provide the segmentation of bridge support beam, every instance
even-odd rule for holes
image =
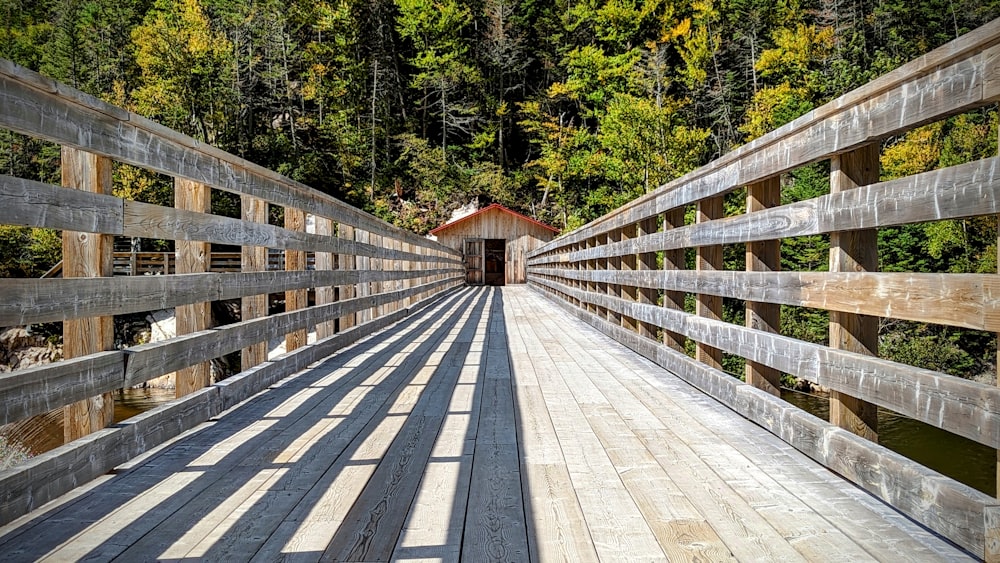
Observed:
[[[211,243],[179,240],[175,242],[177,257],[176,270],[178,274],[199,273],[209,272],[211,263]],[[203,213],[211,213],[211,189],[206,185],[178,178],[175,181],[175,208]],[[211,301],[179,306],[176,309],[176,329],[177,335],[187,334],[205,330],[211,326]],[[177,371],[175,377],[175,396],[180,397],[196,391],[211,384],[211,362],[203,362]]]
[[[780,271],[780,240],[746,242],[746,262],[745,266],[747,271]],[[780,333],[780,305],[747,301],[745,305],[745,321],[747,327],[774,333]],[[780,176],[776,176],[747,187],[747,214],[780,205]],[[780,370],[747,359],[745,367],[745,379],[748,384],[768,392],[776,396],[780,396]]]
[[[254,246],[243,246],[241,250],[241,271],[246,272],[259,272],[268,270],[268,251],[266,247]],[[266,201],[249,196],[243,195],[241,199],[241,214],[244,221],[267,224],[268,220],[268,205]],[[243,297],[241,301],[241,320],[245,321],[266,316],[268,312],[268,293]],[[247,370],[266,361],[268,352],[267,343],[263,341],[244,348],[241,353],[241,370]]]
[[[63,277],[111,277],[113,272],[113,236],[91,233],[63,231]],[[62,184],[68,188],[103,194],[112,194],[112,163],[110,159],[64,146],[61,153]],[[113,316],[102,316],[63,321],[64,358],[68,359],[114,349],[114,325]],[[97,431],[112,423],[114,403],[112,393],[105,393],[94,397],[68,405],[64,409],[63,433],[65,442],[69,442]]]
[[[835,232],[830,234],[830,272],[878,271],[877,232],[874,228],[844,232]],[[879,178],[879,144],[873,143],[831,159],[831,193],[838,193],[877,182]],[[878,356],[878,317],[830,311],[830,347],[874,356]],[[830,401],[830,422],[877,443],[877,408],[874,404],[831,390]]]
[[[722,245],[707,246],[697,247],[696,270],[701,271],[723,270],[723,249]],[[696,314],[701,317],[717,320],[722,320],[723,312],[723,301],[721,296],[702,294],[698,294],[696,304]],[[702,223],[717,219],[721,219],[724,215],[724,198],[720,196],[702,200],[697,203],[696,223]],[[713,368],[722,369],[722,350],[698,342],[696,350],[696,359],[701,362]]]

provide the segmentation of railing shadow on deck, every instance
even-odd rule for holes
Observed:
[[[477,324],[486,313],[487,293],[466,291],[447,297],[442,307],[448,311],[441,325],[406,356],[420,362],[409,366],[406,359],[366,392],[350,411],[339,416],[349,428],[337,425],[291,463],[269,462],[240,470],[241,464],[265,447],[267,454],[280,455],[302,435],[289,429],[293,426],[314,429],[330,419],[329,410],[387,365],[382,362],[363,362],[365,355],[388,343],[379,353],[390,357],[403,352],[412,342],[407,336],[420,335],[440,319],[424,314],[400,322],[392,332],[383,332],[286,381],[204,429],[191,433],[142,463],[147,466],[180,467],[198,475],[123,526],[118,534],[102,539],[85,557],[103,559],[129,555],[125,548],[136,543],[161,560],[171,560],[170,548],[203,518],[264,471],[285,472],[266,487],[267,491],[199,557],[209,560],[230,559],[241,550],[233,545],[243,541],[247,561],[263,548],[269,560],[283,556],[294,561],[296,553],[282,553],[302,519],[273,527],[277,530],[265,541],[251,533],[261,519],[283,521],[311,491],[325,491],[347,467],[368,464],[400,463],[400,457],[354,460],[364,439],[390,416],[389,408],[417,375],[437,345],[462,322],[460,331],[427,383],[449,394],[452,388],[440,379],[458,377],[455,368],[464,364]],[[83,497],[64,506],[93,501],[95,505],[87,521],[67,521],[60,518],[61,506],[44,512],[4,539],[38,532],[34,527],[47,521],[46,535],[31,543],[39,548],[35,553],[6,551],[5,557],[38,558],[77,535],[86,534],[90,524],[112,513],[124,503],[133,473],[124,472],[94,487]],[[373,517],[373,526],[360,526],[374,534],[379,533],[378,518],[404,518],[410,501],[406,500],[402,511],[384,511],[376,515],[350,512],[336,535],[331,535],[326,551],[343,548],[357,556],[372,547],[386,548],[367,534],[353,534],[359,527],[348,522],[353,517]],[[250,431],[256,422],[274,420],[214,463],[199,465],[199,458],[240,431]],[[311,386],[318,391],[279,417],[249,415],[253,410],[272,411]],[[425,417],[408,415],[395,440],[429,431],[436,437],[437,428],[424,429]],[[306,490],[295,480],[318,458],[324,475]],[[406,549],[411,556],[438,557],[438,545]],[[378,413],[373,417],[357,416],[354,422],[367,421],[362,429],[350,429],[351,416],[373,410]],[[372,481],[365,486],[380,488],[391,498],[393,482]],[[323,382],[337,369],[351,369],[330,384]],[[410,413],[416,413],[422,401],[433,401],[422,394]],[[458,497],[453,510],[464,514],[465,506]],[[334,459],[323,460],[324,451],[339,452]],[[200,497],[208,486],[222,486],[210,491],[208,499]],[[481,385],[485,376],[481,366],[475,385]],[[471,463],[473,456],[461,456],[458,463]],[[470,427],[467,439],[474,438],[475,427]],[[312,560],[323,554],[312,552],[307,557]],[[403,522],[383,529],[399,529]]]

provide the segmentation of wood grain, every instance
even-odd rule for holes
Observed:
[[[187,240],[180,240],[175,243],[177,251],[177,274],[208,273],[211,263],[211,245],[207,243]],[[175,208],[205,215],[211,213],[211,189],[206,185],[180,179],[176,179],[174,185]],[[177,336],[203,331],[212,326],[211,301],[204,301],[191,304],[178,306],[175,311]],[[209,362],[201,362],[184,368],[176,372],[176,397],[181,397],[211,384],[211,367]]]
[[[1000,317],[997,313],[1000,285],[995,276],[984,274],[944,274],[845,272],[794,272],[678,271],[609,273],[547,268],[532,268],[533,274],[571,280],[613,279],[619,283],[677,292],[704,293],[750,301],[801,306],[875,316],[994,331],[1000,330]]]
[[[532,278],[528,279],[538,286],[551,287],[586,302],[599,302],[604,308],[614,308],[639,320],[674,329],[691,338],[804,379],[882,406],[992,447],[1000,446],[1000,389],[940,373],[851,352],[805,342],[787,337],[658,307],[629,302],[597,294],[585,294],[557,282]]]
[[[829,268],[831,272],[857,272],[878,270],[879,263],[877,232],[874,228],[830,233]],[[844,154],[835,156],[831,161],[830,194],[842,193],[876,182],[879,176],[879,144],[872,144]],[[829,336],[830,347],[878,357],[878,318],[835,311],[830,313]],[[878,441],[878,412],[875,405],[833,389],[830,394],[830,422],[872,441]]]
[[[696,251],[695,269],[700,272],[724,269],[723,260],[723,249],[721,245],[697,246]],[[710,319],[721,320],[723,303],[721,297],[711,294],[696,294],[696,315]],[[698,202],[696,210],[696,223],[699,224],[722,218],[724,214],[723,205],[725,200],[719,196]],[[697,360],[715,368],[721,369],[722,363],[722,351],[703,342],[697,342],[695,356]]]
[[[706,366],[672,349],[636,335],[560,300],[554,300],[565,310],[675,374],[781,438],[797,449],[833,470],[974,554],[983,555],[984,530],[983,525],[984,507],[996,503],[993,498],[930,470],[898,454],[810,415],[763,391],[750,386],[720,371]]]
[[[780,270],[780,240],[746,242],[745,263],[746,271],[766,271],[771,272]],[[745,301],[745,322],[747,327],[768,332],[780,333],[780,305],[750,301]],[[747,187],[747,202],[746,213],[752,213],[780,205],[780,177],[773,177],[764,181]],[[772,368],[747,360],[745,367],[745,381],[752,386],[762,389],[776,396],[780,396],[780,372]]]
[[[63,276],[91,278],[111,276],[113,271],[113,237],[96,233],[79,232],[65,230],[63,234]],[[112,187],[112,164],[109,159],[63,146],[61,154],[61,166],[62,182],[67,188],[99,194],[110,194]],[[114,349],[114,321],[112,316],[96,316],[69,320],[63,323],[63,357],[69,359]],[[108,426],[113,420],[114,401],[110,393],[104,393],[67,405],[64,409],[63,430],[66,443]]]
[[[242,246],[241,251],[241,272],[257,272],[266,271],[268,267],[268,248],[261,246]],[[250,320],[268,315],[268,292],[241,295],[241,321]],[[241,217],[243,221],[266,224],[268,219],[268,206],[265,201],[245,195],[241,197]],[[241,352],[241,369],[245,371],[266,361],[267,357],[267,342],[262,341],[243,348]],[[238,282],[232,285],[243,287]],[[228,284],[222,283],[220,289]]]

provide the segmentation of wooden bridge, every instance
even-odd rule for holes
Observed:
[[[1000,21],[995,21],[537,250],[528,263],[529,286],[463,288],[462,259],[456,252],[392,226],[314,190],[7,62],[0,60],[0,127],[62,145],[62,187],[0,175],[0,223],[64,230],[63,279],[0,279],[0,327],[63,321],[66,360],[0,376],[1,424],[64,409],[67,444],[0,474],[0,559],[23,560],[568,560],[1000,560],[1000,502],[878,445],[875,407],[886,408],[991,447],[1000,448],[1000,388],[877,358],[877,319],[883,317],[1000,332],[998,275],[878,273],[875,239],[878,228],[1000,213],[1000,159],[993,158],[879,183],[879,141],[1000,100]],[[176,275],[112,277],[114,236],[176,240]],[[177,307],[179,337],[116,351],[111,320],[116,315]],[[110,392],[176,371],[177,400],[110,427]],[[174,208],[126,200],[111,194],[115,161],[175,177]],[[805,235],[830,235],[830,272],[780,272],[780,240]],[[830,162],[830,195],[780,205],[780,176],[816,161]],[[781,304],[830,311],[830,347],[780,335]],[[782,372],[831,389],[831,422],[819,420],[776,396]],[[240,272],[210,272],[211,244],[242,246]],[[241,195],[242,218],[211,215],[212,188]],[[209,302],[240,299],[242,321],[212,327]],[[213,383],[207,361],[240,352],[243,372]],[[721,196],[746,188],[747,213],[724,218]],[[746,271],[723,270],[722,245],[746,247]],[[746,327],[721,320],[723,298],[746,302]],[[746,358],[745,382],[721,370],[723,353]],[[286,335],[288,352],[269,359],[263,346],[273,335]],[[267,293],[286,292],[286,312],[267,315]],[[267,249],[284,251],[285,271],[268,271]],[[284,226],[268,224],[268,206],[284,207]],[[315,216],[316,233],[305,233],[305,214]],[[697,269],[685,270],[687,250],[695,254]]]

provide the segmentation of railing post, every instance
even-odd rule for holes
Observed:
[[[655,252],[645,252],[638,255],[637,269],[641,271],[649,271],[656,270],[657,266],[657,256]],[[641,237],[655,233],[658,227],[658,219],[654,216],[638,223],[637,228],[637,235]],[[657,290],[652,288],[643,287],[638,290],[638,303],[647,304],[655,305],[657,302]],[[640,335],[655,340],[657,337],[657,329],[656,325],[644,322],[640,322],[638,328]]]
[[[329,304],[335,302],[335,291],[334,286],[324,285],[315,287],[315,300],[317,306]],[[315,272],[334,270],[334,255],[329,252],[315,252]],[[331,237],[334,232],[333,220],[315,215],[315,229],[317,235]],[[336,320],[329,320],[318,324],[316,328],[317,332],[317,339],[327,338],[335,334]]]
[[[620,270],[622,260],[620,256],[606,257],[606,269],[610,272],[616,272]],[[621,240],[622,232],[620,229],[615,229],[607,233],[605,243],[609,246]],[[606,312],[606,319],[614,325],[621,325],[622,319],[620,314],[608,309]],[[620,297],[620,290],[618,284],[610,283],[606,283],[606,295],[613,297]],[[606,254],[608,251],[607,245],[604,249]]]
[[[842,272],[878,271],[877,232],[874,228],[844,232],[835,232],[830,234],[830,272]],[[879,144],[873,143],[831,159],[831,193],[838,193],[877,182],[879,177]],[[877,356],[878,321],[876,317],[839,312],[830,312],[830,347],[870,355]],[[830,392],[830,422],[873,441],[877,441],[877,409],[875,405],[835,391]]]
[[[586,270],[592,274],[590,275],[595,275],[598,269],[598,261],[595,259],[588,259],[586,262]],[[599,283],[591,280],[587,282],[587,292],[591,294],[596,293],[602,289]],[[587,249],[592,249],[596,247],[596,238],[592,237],[588,237],[584,242]],[[593,303],[587,303],[587,311],[593,314],[598,314],[598,307]]]
[[[697,247],[696,270],[701,271],[721,270],[723,266],[723,250],[721,245]],[[722,320],[722,297],[713,295],[697,294],[696,314],[701,317],[717,320]],[[701,223],[723,218],[723,197],[719,196],[698,201],[697,208],[696,222]],[[696,349],[696,360],[718,369],[722,369],[722,354],[721,350],[698,342]]]
[[[746,243],[746,271],[780,271],[780,240],[774,240],[750,242]],[[774,333],[780,333],[780,305],[747,301],[745,305],[745,321],[747,327]],[[780,205],[780,176],[776,176],[747,187],[747,214]],[[780,371],[748,359],[745,366],[746,383],[780,397]]]
[[[268,270],[268,248],[259,246],[242,246],[241,251],[241,271],[246,272],[263,272]],[[246,195],[241,195],[241,213],[244,221],[267,224],[268,220],[268,205],[266,201]],[[245,321],[266,316],[268,315],[269,296],[266,292],[262,294],[243,297],[241,301],[241,320]],[[266,361],[268,352],[268,343],[263,341],[249,346],[241,350],[241,370],[247,370]]]
[[[307,307],[308,295],[307,288],[285,291],[285,312],[297,310]],[[286,207],[284,213],[285,228],[292,231],[305,232],[305,211],[298,209]],[[306,266],[306,255],[305,251],[285,250],[285,271],[304,271]],[[308,329],[303,328],[286,334],[286,352],[290,352],[307,344]]]
[[[175,242],[177,255],[175,269],[177,274],[201,273],[208,272],[211,264],[211,244],[198,241],[183,241],[179,240]],[[206,185],[179,178],[175,178],[175,208],[203,213],[211,213],[211,189]],[[176,307],[176,331],[178,335],[187,334],[204,330],[211,326],[211,302],[208,301]],[[175,396],[179,397],[189,394],[211,384],[211,362],[202,362],[177,371],[175,375]]]
[[[356,256],[356,267],[363,279],[367,277],[372,269],[372,258],[365,256]],[[357,297],[367,297],[371,295],[371,281],[365,281],[357,284]],[[371,321],[373,310],[370,308],[361,309],[357,314],[357,321],[359,325]],[[367,244],[371,241],[370,233],[359,229],[355,229],[354,234],[356,242]]]
[[[350,271],[355,270],[356,258],[353,254],[343,254],[339,256],[339,269],[346,271]],[[339,300],[348,300],[354,298],[356,294],[354,283],[347,283],[339,287]],[[356,313],[351,312],[343,316],[339,319],[339,330],[341,331],[356,326]],[[338,236],[342,239],[353,241],[355,237],[354,227],[343,223],[338,224]]]
[[[620,286],[620,297],[625,300],[633,302],[638,302],[639,298],[637,286],[624,284]],[[620,269],[622,272],[629,271],[635,271],[637,268],[637,254],[631,253],[621,257],[620,262]],[[637,234],[638,225],[634,223],[623,227],[620,232],[622,241],[635,238]],[[622,314],[621,321],[621,326],[626,329],[637,333],[639,328],[635,319]]]
[[[110,277],[113,272],[113,236],[94,233],[63,231],[63,277]],[[97,193],[108,194],[112,193],[112,164],[110,159],[64,146],[61,152],[61,166],[62,184],[68,188]],[[64,357],[68,359],[114,349],[114,323],[112,315],[63,321]],[[113,394],[105,393],[64,407],[64,441],[69,442],[106,427],[113,421]]]
[[[687,269],[685,249],[679,248],[663,251],[663,269],[666,271]],[[666,232],[672,229],[684,226],[685,222],[685,209],[681,207],[666,212],[663,216],[663,231]],[[685,292],[664,290],[663,295],[663,307],[670,309],[683,312],[685,308]],[[664,344],[680,352],[685,352],[686,338],[683,334],[663,329],[663,340]]]

